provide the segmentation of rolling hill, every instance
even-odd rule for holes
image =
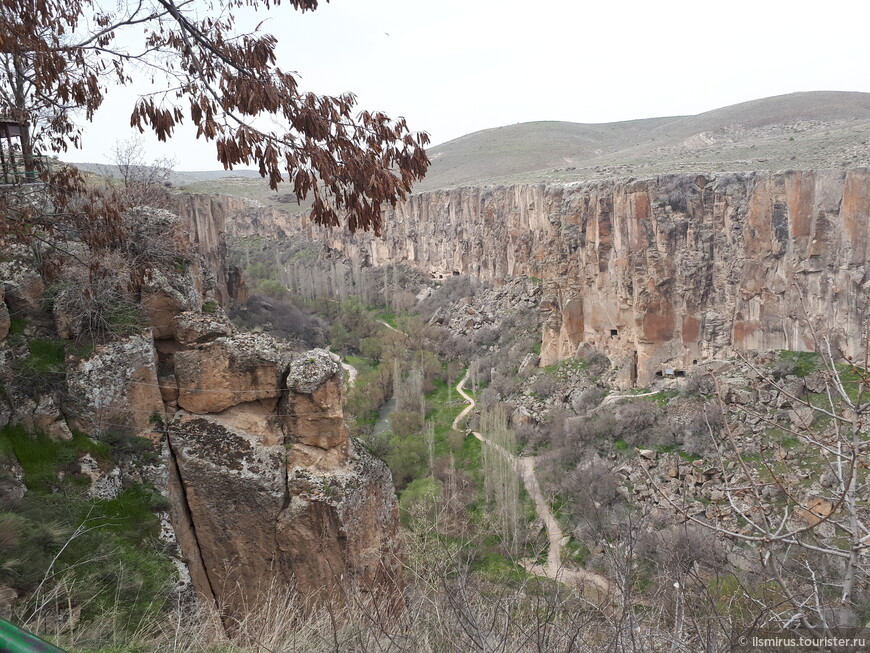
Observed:
[[[669,172],[783,169],[792,168],[835,168],[870,164],[870,93],[811,92],[784,95],[743,103],[695,115],[599,124],[556,122],[525,123],[475,132],[430,149],[432,167],[418,190],[465,185],[544,181],[567,181],[612,176],[647,176]]]
[[[608,177],[645,177],[674,172],[714,172],[752,170],[773,170],[870,166],[870,93],[824,91],[789,94],[750,101],[691,116],[662,117],[610,123],[590,124],[552,121],[532,122],[477,131],[429,149],[432,164],[426,178],[414,188],[416,192],[459,186],[546,182],[562,183]],[[177,188],[196,193],[221,193],[246,198],[294,212],[300,208],[284,188],[275,194],[254,170],[174,172],[171,180]],[[112,168],[78,163],[85,170]]]

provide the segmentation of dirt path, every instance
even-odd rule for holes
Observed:
[[[536,513],[543,523],[547,532],[548,542],[547,560],[545,565],[535,564],[529,561],[522,563],[529,573],[559,581],[569,586],[578,587],[594,587],[594,592],[602,600],[610,593],[611,587],[609,581],[600,575],[581,568],[569,568],[561,562],[561,552],[564,535],[562,530],[545,499],[535,474],[536,457],[532,456],[515,456],[477,432],[469,431],[473,436],[497,450],[503,456],[515,465],[525,486],[535,505]],[[464,390],[464,386],[469,376],[468,370],[455,388],[468,404],[452,423],[453,430],[462,430],[459,426],[461,422],[475,407],[475,401]]]
[[[664,391],[658,390],[649,392],[632,394],[630,393],[616,393],[605,396],[603,400],[600,402],[599,407],[622,399],[641,398],[660,394]]]
[[[382,320],[376,320],[378,323],[386,327],[391,330],[396,332],[403,333],[403,332],[396,328],[392,326],[386,322]]]

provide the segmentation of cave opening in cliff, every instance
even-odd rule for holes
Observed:
[[[686,376],[686,372],[683,370],[675,370],[674,373],[675,378],[683,378]]]
[[[618,335],[618,329],[610,329],[610,337],[613,338],[617,337]]]
[[[663,376],[663,372],[660,370],[655,372],[655,377],[660,378],[664,377]]]

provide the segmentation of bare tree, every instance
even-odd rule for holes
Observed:
[[[481,410],[480,429],[486,436],[483,446],[483,466],[486,496],[495,505],[497,526],[502,539],[510,554],[517,557],[521,542],[520,506],[519,499],[520,479],[517,469],[514,456],[516,452],[516,436],[513,430],[508,427],[508,415],[503,403]]]
[[[814,635],[829,634],[839,628],[852,627],[867,621],[870,607],[870,507],[867,503],[870,442],[868,428],[870,376],[868,354],[859,362],[836,354],[829,338],[817,339],[818,369],[812,374],[816,392],[805,394],[803,381],[794,376],[779,378],[744,356],[742,360],[759,381],[756,391],[790,410],[789,418],[730,402],[728,389],[721,379],[715,378],[720,409],[726,417],[717,446],[722,468],[735,467],[733,473],[723,475],[722,490],[733,518],[715,521],[683,513],[686,519],[710,529],[755,552],[761,579],[777,589],[762,599],[754,596],[763,624],[783,627],[799,625]],[[746,440],[741,441],[734,416],[747,413],[774,432],[783,432],[800,458],[790,457],[780,442],[761,442],[756,453],[746,452]],[[683,509],[665,493],[661,494],[678,512]],[[714,428],[708,428],[714,441]]]
[[[136,137],[114,143],[109,159],[114,168],[103,168],[102,173],[107,177],[119,177],[123,188],[123,194],[130,204],[141,206],[164,207],[169,205],[169,196],[165,189],[170,183],[170,178],[175,162],[172,158],[164,157],[148,162],[142,139]]]

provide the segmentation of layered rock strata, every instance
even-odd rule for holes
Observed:
[[[828,336],[846,355],[859,353],[866,324],[870,222],[870,170],[861,168],[845,171],[801,171],[681,175],[549,185],[450,189],[415,195],[385,215],[383,237],[314,228],[302,218],[281,217],[274,211],[262,213],[256,226],[260,234],[313,238],[357,261],[374,265],[407,261],[438,278],[460,273],[497,283],[510,276],[530,276],[544,280],[542,365],[574,355],[584,343],[608,355],[621,372],[621,385],[645,385],[659,374],[683,374],[696,362],[743,350],[813,350],[816,337]],[[244,226],[230,216],[227,231],[243,235],[252,231],[250,220]]]

